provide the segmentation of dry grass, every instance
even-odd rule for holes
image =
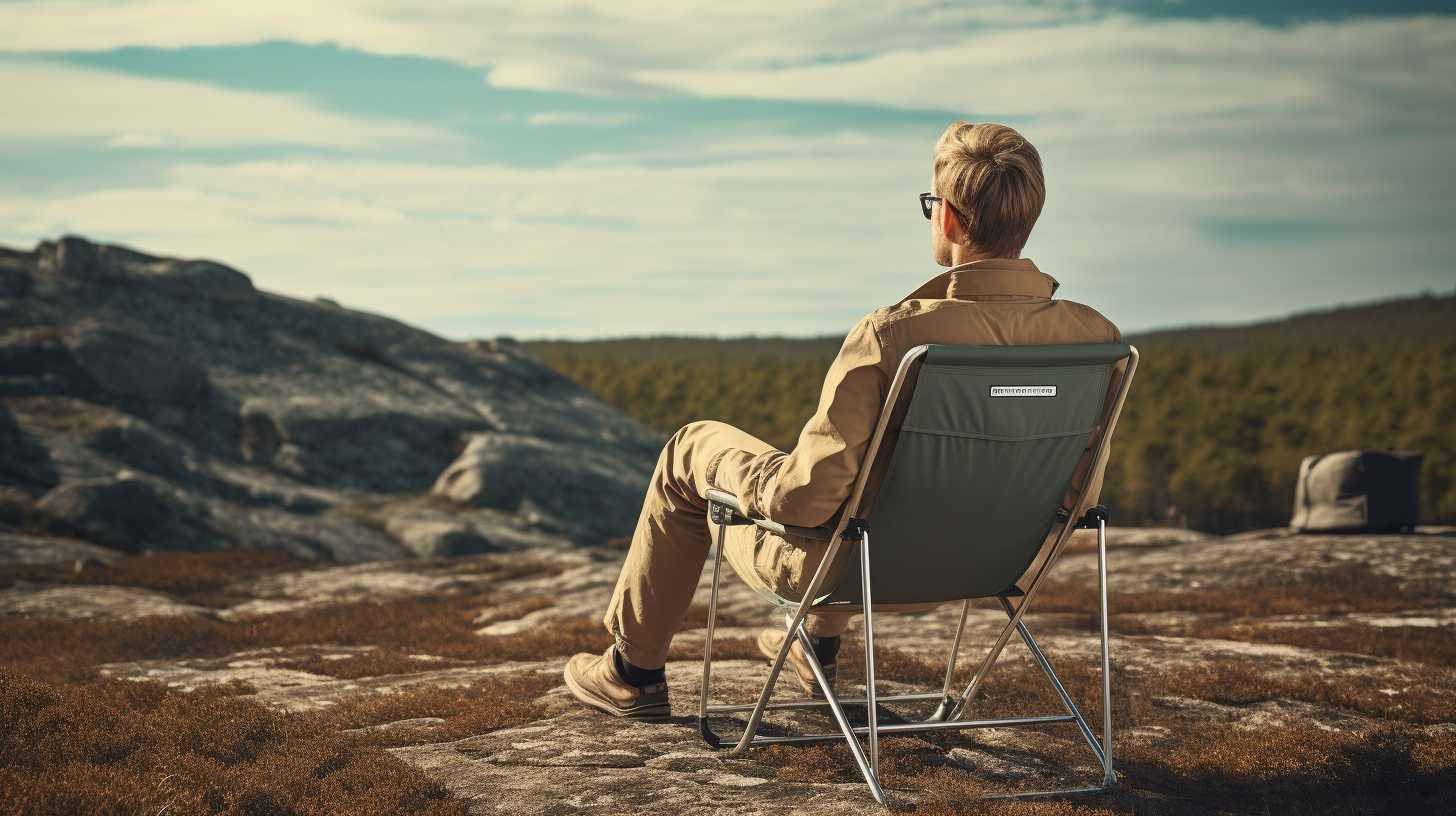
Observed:
[[[1272,722],[1253,729],[1183,719],[1177,710],[1148,705],[1148,699],[1168,690],[1161,681],[1148,687],[1136,678],[1114,704],[1124,714],[1134,707],[1136,726],[1162,726],[1177,736],[1170,743],[1133,743],[1119,748],[1120,788],[1094,798],[1095,807],[1077,804],[1074,800],[1031,800],[1015,803],[978,801],[989,792],[1006,793],[1022,788],[951,764],[944,758],[953,747],[979,747],[1010,762],[1048,768],[1033,786],[1081,785],[1097,776],[1089,754],[1069,727],[1040,729],[1063,739],[1023,742],[1031,748],[994,747],[978,742],[974,734],[887,738],[881,746],[884,784],[914,790],[921,799],[916,813],[948,814],[969,812],[1030,815],[1127,813],[1156,814],[1264,812],[1302,814],[1400,812],[1423,813],[1449,812],[1456,803],[1456,732],[1423,731],[1412,725],[1384,723],[1342,732],[1300,722]],[[800,782],[859,782],[847,749],[840,743],[804,747],[774,746],[754,755],[775,769],[775,779]],[[992,691],[976,705],[976,716],[1057,711],[1051,692],[1030,691],[1025,677],[1010,677],[1012,691]],[[1200,699],[1215,697],[1230,704],[1247,704],[1263,697],[1227,673],[1195,679],[1180,689]],[[1078,677],[1071,692],[1080,700],[1094,699]],[[1101,714],[1096,705],[1082,709],[1094,723]],[[1135,725],[1119,716],[1119,730]],[[1232,690],[1219,689],[1218,682],[1231,682]],[[1058,770],[1076,773],[1060,779]]]
[[[1246,705],[1274,700],[1294,700],[1353,712],[1377,719],[1416,724],[1436,724],[1456,721],[1456,696],[1441,692],[1451,687],[1456,675],[1446,670],[1423,670],[1407,674],[1398,681],[1391,677],[1345,673],[1332,677],[1295,676],[1266,672],[1253,662],[1222,661],[1138,679],[1148,696],[1178,696],[1231,705]]]
[[[1136,727],[1165,728],[1168,739],[1127,742],[1119,750],[1120,789],[1080,803],[1074,799],[985,802],[977,797],[1015,788],[947,763],[946,756],[956,746],[977,747],[975,733],[890,738],[881,746],[886,784],[915,790],[920,798],[916,813],[1073,814],[1135,813],[1139,814],[1451,812],[1456,805],[1456,729],[1456,698],[1444,691],[1456,683],[1456,673],[1439,667],[1405,666],[1399,680],[1377,674],[1288,675],[1273,671],[1253,660],[1227,661],[1160,672],[1137,671],[1114,663],[1114,721],[1120,733]],[[993,670],[970,712],[977,718],[1060,712],[1060,702],[1034,665],[1024,659],[1003,660]],[[1038,787],[1081,784],[1096,776],[1089,754],[1068,725],[1038,729],[1058,738],[1022,743],[1023,748],[986,747],[989,752],[1013,762],[1040,767]],[[758,754],[782,781],[859,781],[852,761],[842,743],[809,747],[774,747]],[[924,687],[939,685],[945,668],[941,661],[880,647],[879,676]],[[1093,665],[1060,659],[1058,673],[1090,722],[1100,722],[1100,675]],[[1235,708],[1266,706],[1270,719],[1253,728],[1223,724],[1206,712],[1190,710],[1179,701],[1205,701]],[[1298,710],[1280,715],[1289,700],[1370,717],[1338,731],[1306,721]],[[862,681],[861,644],[847,638],[839,659],[842,682]],[[958,684],[968,682],[969,669],[958,672]],[[1056,778],[1075,769],[1078,777]]]
[[[419,718],[442,718],[443,723],[420,728],[395,728],[368,731],[364,736],[371,744],[392,746],[452,740],[531,722],[542,716],[540,696],[559,685],[558,677],[531,673],[521,674],[512,673],[484,678],[464,687],[421,687],[393,693],[368,695],[350,698],[321,711],[298,716],[321,731],[364,728]]]
[[[476,663],[534,660],[586,651],[602,652],[610,641],[598,620],[582,617],[558,618],[513,635],[476,636],[472,610],[457,608],[450,598],[418,598],[314,608],[237,622],[177,617],[147,618],[123,622],[9,617],[0,619],[0,662],[25,674],[48,679],[85,679],[96,665],[123,661],[215,657],[263,647],[327,644],[386,648],[377,661],[395,661],[383,668],[411,666],[410,671],[420,670],[408,654],[423,654]]]
[[[1447,628],[1407,626],[1393,627],[1378,627],[1355,624],[1313,627],[1267,624],[1250,621],[1194,627],[1191,635],[1201,638],[1213,638],[1262,643],[1275,643],[1328,651],[1337,651],[1416,662],[1456,669],[1456,636]]]
[[[280,552],[233,551],[212,553],[188,553],[174,552],[120,557],[109,565],[89,560],[76,565],[70,563],[32,564],[0,564],[0,588],[7,588],[21,582],[55,585],[110,585],[142,588],[166,593],[186,603],[213,608],[222,608],[248,600],[251,596],[239,586],[239,576],[254,577],[305,567],[309,563]]]
[[[1376,627],[1357,624],[1310,626],[1267,621],[1275,616],[1307,616],[1315,619],[1354,613],[1381,613],[1446,608],[1456,602],[1449,584],[1438,580],[1408,581],[1373,571],[1362,564],[1342,564],[1293,581],[1277,574],[1256,579],[1247,585],[1217,588],[1113,593],[1110,604],[1112,631],[1126,635],[1147,634],[1277,644],[1418,662],[1441,667],[1456,668],[1456,639],[1439,627]],[[1075,613],[1070,625],[1085,630],[1095,629],[1096,587],[1083,582],[1048,581],[1033,604],[1031,613]],[[1195,612],[1204,617],[1193,622],[1160,619],[1159,613]]]
[[[1343,673],[1335,677],[1297,676],[1266,670],[1255,661],[1227,659],[1161,672],[1128,671],[1114,658],[1114,714],[1119,725],[1133,726],[1147,713],[1148,700],[1163,697],[1179,697],[1240,706],[1279,700],[1306,702],[1386,720],[1416,724],[1456,723],[1456,696],[1442,691],[1456,685],[1456,672],[1444,668],[1412,666],[1403,671],[1399,681],[1384,675]],[[1009,659],[1017,647],[1011,645],[989,674],[975,703],[977,715],[1004,716],[1032,711],[1051,713],[1061,711],[1061,703],[1036,667],[1028,661]],[[877,670],[879,678],[937,688],[944,680],[945,663],[877,645]],[[1083,711],[1091,720],[1100,717],[1100,672],[1086,661],[1062,660],[1051,654],[1057,673],[1075,699],[1089,702]],[[848,683],[863,682],[862,644],[847,637],[839,660],[841,680]],[[957,666],[956,688],[963,690],[975,668],[965,662]]]
[[[692,603],[677,631],[683,631],[697,629],[705,629],[707,625],[708,605],[704,603]],[[773,621],[771,616],[767,615],[751,620],[743,619],[719,608],[715,627],[742,627],[766,625],[772,625]]]
[[[481,609],[499,605],[498,590],[484,583],[465,583],[449,591],[418,596],[320,606],[232,621],[203,617],[154,617],[127,621],[55,619],[16,616],[0,617],[0,664],[41,679],[85,679],[96,665],[123,661],[215,657],[263,647],[323,644],[378,647],[381,653],[333,669],[337,672],[357,672],[403,668],[408,654],[426,654],[463,661],[498,662],[604,649],[607,642],[599,624],[580,617],[554,620],[519,635],[481,637],[474,634]],[[225,597],[240,591],[241,579],[276,571],[291,564],[267,554],[220,553],[141,557],[119,560],[114,578],[156,588],[167,587],[181,597]],[[498,575],[503,580],[548,574],[557,567],[528,559],[515,564],[498,559],[462,560],[461,572]]]
[[[501,604],[495,608],[487,610],[474,619],[474,623],[478,626],[485,626],[502,621],[517,620],[533,612],[548,608],[554,605],[555,601],[551,596],[543,595],[534,595]]]
[[[713,652],[714,660],[760,660],[764,659],[757,647],[756,642],[753,638],[715,636]],[[699,643],[688,644],[675,641],[669,649],[668,661],[684,660],[691,661],[701,661],[703,657],[703,646]]]
[[[351,813],[465,814],[464,804],[450,800],[444,786],[365,741],[318,728],[305,717],[284,715],[225,691],[173,692],[157,685],[106,680],[59,686],[0,671],[0,708],[6,727],[0,731],[0,788],[6,792],[0,811],[12,813],[113,813],[117,814],[198,813],[281,814]]]
[[[153,685],[96,679],[97,665],[132,660],[216,657],[262,647],[295,647],[297,656],[281,665],[348,679],[602,652],[609,640],[596,617],[556,616],[514,635],[478,636],[480,626],[551,608],[549,596],[507,594],[485,582],[464,582],[443,594],[316,607],[232,622],[203,617],[108,621],[0,617],[0,804],[0,812],[194,813],[463,813],[440,786],[383,751],[384,747],[455,739],[540,719],[540,697],[560,683],[554,673],[506,672],[458,688],[416,687],[396,693],[360,693],[324,710],[288,715],[259,705],[242,685],[186,694]],[[1451,604],[1442,589],[1403,585],[1359,567],[1340,567],[1296,583],[1261,579],[1248,588],[1115,594],[1118,612],[1196,611],[1212,619],[1196,624],[1202,636],[1300,645],[1391,657],[1427,657],[1388,672],[1287,675],[1248,659],[1155,673],[1116,663],[1114,716],[1122,734],[1133,727],[1166,728],[1166,740],[1127,741],[1119,750],[1123,786],[1093,800],[972,801],[1001,785],[947,761],[951,748],[978,746],[975,734],[886,739],[883,750],[887,783],[920,791],[922,815],[973,812],[1019,816],[1090,816],[1094,814],[1451,812],[1456,798],[1456,729],[1423,725],[1456,722],[1452,646],[1434,630],[1276,627],[1263,616],[1400,610]],[[284,561],[223,555],[123,559],[107,571],[89,566],[80,573],[9,570],[0,579],[149,586],[210,607],[233,602],[237,579],[298,566]],[[1002,659],[973,705],[976,716],[1058,712],[1061,703],[1029,660]],[[857,780],[843,745],[758,750],[754,755],[784,781]],[[1054,726],[1018,749],[987,749],[1012,761],[1086,774],[1089,756],[1069,726]],[[937,687],[944,675],[941,660],[881,646],[878,670],[884,679]],[[1101,718],[1096,666],[1051,654],[1061,676],[1091,722]],[[420,564],[422,569],[510,577],[551,574],[548,562],[471,559]],[[1292,700],[1371,718],[1337,731],[1282,718]],[[1032,611],[1089,612],[1094,597],[1088,587],[1052,584]],[[1208,703],[1259,709],[1274,720],[1257,730],[1218,724],[1201,708]],[[752,638],[718,636],[714,654],[721,659],[761,660]],[[839,663],[843,684],[862,676],[861,645],[847,637]],[[672,660],[699,660],[702,641],[683,637],[669,655]],[[341,660],[306,654],[317,643],[362,649]],[[706,610],[695,604],[683,628],[702,627]],[[419,718],[444,721],[383,729],[376,726]]]
[[[1452,587],[1437,579],[1420,585],[1374,571],[1362,564],[1340,564],[1312,575],[1293,578],[1275,571],[1237,586],[1132,592],[1114,590],[1109,604],[1114,618],[1119,614],[1182,611],[1221,614],[1232,618],[1263,617],[1282,615],[1324,615],[1363,612],[1385,612],[1449,606],[1453,600]],[[1038,593],[1031,608],[1033,612],[1066,612],[1087,614],[1086,628],[1094,626],[1091,616],[1097,605],[1095,581],[1048,580]]]
[[[407,674],[459,665],[460,661],[445,661],[428,656],[409,653],[395,649],[370,649],[356,654],[340,657],[323,654],[310,654],[293,657],[276,663],[277,667],[342,679],[357,679],[399,674]]]
[[[153,618],[125,621],[0,617],[0,720],[6,724],[0,737],[0,813],[212,813],[284,814],[351,813],[463,814],[463,804],[451,801],[443,787],[381,749],[388,746],[460,737],[535,720],[542,714],[536,699],[558,681],[535,673],[493,676],[459,688],[421,687],[394,694],[359,695],[317,712],[284,714],[242,696],[252,691],[241,683],[184,694],[158,685],[96,678],[96,666],[126,660],[220,656],[252,648],[320,644],[372,647],[348,658],[301,657],[282,665],[337,677],[354,678],[564,654],[605,645],[600,623],[570,617],[512,637],[476,637],[480,607],[493,605],[496,617],[543,608],[542,602],[522,599],[500,606],[488,588],[468,585],[443,595],[317,607],[232,622],[206,617]],[[114,566],[7,568],[4,579],[40,582],[144,586],[210,607],[243,601],[239,581],[301,565],[273,554],[223,553],[122,558]],[[512,578],[548,574],[554,567],[524,558],[522,564],[496,560],[459,563],[466,572]],[[445,720],[427,728],[370,729],[354,735],[339,732],[424,716]],[[419,654],[446,657],[446,661],[418,659]]]

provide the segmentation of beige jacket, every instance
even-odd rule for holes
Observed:
[[[1047,344],[1120,341],[1119,329],[1094,309],[1075,302],[1051,298],[1059,283],[1027,259],[986,259],[959,265],[939,274],[896,303],[865,315],[848,334],[826,377],[815,414],[804,427],[792,452],[772,450],[757,454],[731,449],[721,452],[708,469],[708,481],[739,496],[748,511],[789,525],[816,526],[835,518],[851,493],[892,377],[903,355],[915,346],[927,343],[989,345]],[[1093,503],[1101,485],[1101,472],[1095,474],[1084,507]],[[872,473],[865,498],[871,501],[878,481]],[[1080,488],[1086,476],[1084,463],[1073,486]]]

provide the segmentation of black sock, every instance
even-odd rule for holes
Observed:
[[[665,681],[665,673],[663,668],[651,669],[640,668],[627,661],[615,647],[612,651],[615,666],[618,673],[626,682],[640,688]]]
[[[821,664],[827,666],[835,663],[840,644],[840,636],[826,637],[814,637],[810,637],[815,655]]]

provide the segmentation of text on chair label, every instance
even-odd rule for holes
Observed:
[[[1057,393],[1057,385],[1009,385],[1007,386],[990,386],[990,397],[1055,397]]]

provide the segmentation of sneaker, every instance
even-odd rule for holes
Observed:
[[[786,659],[786,664],[792,668],[800,686],[806,695],[815,698],[823,699],[824,695],[815,678],[807,655],[799,642],[793,642]],[[785,631],[771,628],[762,630],[757,639],[757,646],[760,652],[771,661],[775,659],[786,636]],[[831,687],[835,685],[837,677],[837,663],[830,663],[822,666],[823,672]]]
[[[613,657],[613,648],[609,647],[603,655],[577,654],[567,662],[564,672],[565,683],[574,697],[582,703],[614,716],[645,721],[665,721],[671,716],[666,681],[641,687],[626,682],[617,671]]]

